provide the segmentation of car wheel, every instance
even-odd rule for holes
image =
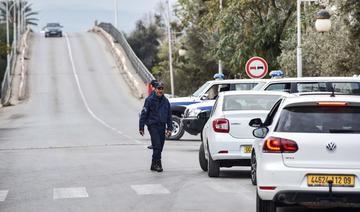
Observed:
[[[199,162],[200,166],[203,171],[208,171],[208,162],[205,156],[204,145],[202,142],[199,149]]]
[[[184,133],[184,129],[181,123],[181,119],[177,116],[173,115],[172,118],[173,131],[172,132],[170,136],[166,138],[169,140],[178,140],[182,137]]]
[[[276,212],[276,205],[274,201],[270,200],[262,200],[257,193],[256,204],[256,212]]]
[[[220,165],[219,161],[213,160],[209,152],[208,168],[208,176],[211,177],[219,177],[220,169]]]
[[[62,32],[61,34],[60,32],[59,37],[63,37]]]
[[[256,174],[257,170],[257,164],[255,152],[252,152],[251,159],[251,181],[253,185],[257,185],[257,178]]]

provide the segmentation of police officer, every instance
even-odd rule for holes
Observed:
[[[172,130],[172,126],[171,111],[170,104],[168,100],[164,95],[164,84],[160,81],[156,86],[155,90],[152,95],[146,98],[140,117],[139,124],[139,131],[140,135],[144,136],[144,126],[146,125],[148,129],[149,133],[151,137],[151,142],[153,147],[153,151],[151,167],[150,169],[153,171],[162,172],[163,170],[161,162],[161,155],[163,148],[165,140],[165,134],[170,135]]]
[[[153,81],[152,79],[150,83],[151,87],[151,92],[149,96],[153,95],[153,94],[155,91],[156,87],[158,83],[158,82],[155,78]],[[153,147],[154,146],[150,145],[146,147],[149,149],[153,149]]]

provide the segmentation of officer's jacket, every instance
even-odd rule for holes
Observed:
[[[145,123],[147,126],[154,125],[162,125],[166,124],[168,130],[172,130],[171,108],[168,100],[165,96],[159,97],[154,92],[149,96],[147,97],[145,101],[144,106],[141,112],[139,124],[139,129],[143,131]]]

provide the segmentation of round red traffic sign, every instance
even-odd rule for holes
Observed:
[[[261,78],[265,77],[268,72],[268,65],[265,59],[264,59],[260,57],[252,57],[247,61],[245,69],[246,70],[246,74],[251,78]]]

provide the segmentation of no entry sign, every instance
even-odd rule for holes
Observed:
[[[247,61],[245,71],[246,69],[246,74],[251,78],[261,78],[265,77],[268,72],[268,65],[265,59],[264,59],[260,57],[252,57]]]

